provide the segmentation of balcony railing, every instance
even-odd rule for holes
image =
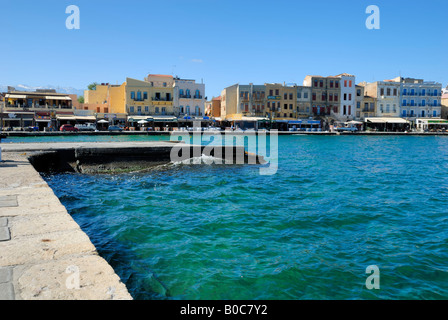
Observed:
[[[191,99],[191,95],[181,94],[179,94],[179,98],[182,98]]]
[[[196,95],[195,94],[194,99],[202,99],[202,95]]]
[[[155,96],[154,98],[153,96],[152,101],[164,101],[168,102],[173,101],[173,98],[156,97]]]

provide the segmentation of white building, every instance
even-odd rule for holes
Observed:
[[[442,84],[437,82],[425,81],[421,79],[407,78],[398,77],[394,80],[400,83],[401,87],[400,115],[403,117],[412,118],[439,118],[441,115],[441,106]]]
[[[377,103],[376,112],[375,117],[400,117],[400,83],[393,80],[386,80],[366,84],[364,95],[375,98]]]
[[[192,116],[201,117],[205,116],[205,84],[201,83],[197,83],[193,80],[174,78],[174,107],[175,113],[179,116]]]
[[[356,86],[355,81],[356,79],[354,75],[346,74],[348,73],[344,73],[336,76],[340,78],[340,108],[338,108],[338,112],[334,114],[339,120],[354,120],[356,113]]]

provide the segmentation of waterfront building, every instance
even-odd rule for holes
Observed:
[[[437,82],[427,81],[420,79],[398,77],[393,80],[400,83],[401,98],[400,105],[400,116],[406,118],[411,118],[414,120],[417,118],[439,118],[441,115],[441,106],[442,84]]]
[[[326,77],[309,75],[304,78],[303,86],[311,87],[311,107],[312,105],[311,113],[313,116],[326,117],[337,117],[340,112],[340,98],[341,90],[340,85],[341,77]]]
[[[126,82],[120,85],[112,85],[108,83],[104,83],[98,84],[94,90],[84,90],[84,103],[82,106],[82,110],[90,110],[96,113],[113,114],[121,113],[122,114],[126,113],[125,106],[125,100]]]
[[[205,116],[205,84],[201,83],[198,83],[194,80],[181,79],[177,77],[174,80],[174,96],[173,107],[174,115],[179,116],[190,116],[201,117]]]
[[[296,96],[297,94],[297,114],[298,118],[305,118],[309,117],[312,113],[311,98],[312,92],[311,87],[307,86],[296,86],[297,91]]]
[[[55,127],[70,121],[74,121],[73,112],[72,97],[67,94],[58,93],[52,89],[39,89],[33,92],[23,91],[17,91],[10,86],[4,96],[4,105],[3,110],[0,115],[0,121],[3,127],[37,127],[41,130],[47,127]]]
[[[297,86],[288,86],[276,83],[267,83],[265,85],[267,96],[267,109],[270,110],[269,117],[277,121],[288,120],[295,120],[298,118],[297,103]]]
[[[221,117],[228,119],[234,119],[244,117],[265,117],[267,109],[266,106],[266,87],[263,85],[255,85],[251,83],[247,85],[236,84],[226,88],[221,92]]]
[[[400,113],[400,83],[392,80],[386,80],[384,81],[378,81],[371,83],[366,83],[364,87],[364,94],[375,99],[376,101],[376,117],[399,117]]]
[[[205,103],[205,115],[209,117],[218,118],[220,119],[221,117],[221,96],[217,97],[215,97]]]
[[[369,96],[365,95],[365,89],[366,81],[357,85],[356,86],[356,115],[355,115],[357,120],[364,120],[365,118],[376,117],[376,98]]]
[[[441,100],[441,117],[444,119],[448,119],[448,91],[442,95]]]
[[[338,112],[334,112],[334,116],[339,120],[347,121],[355,119],[356,113],[356,85],[355,83],[356,79],[354,75],[347,74],[346,72],[342,74],[335,76],[340,78],[340,108],[338,108]]]

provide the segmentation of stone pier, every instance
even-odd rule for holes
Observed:
[[[0,300],[100,300],[111,299],[128,300],[133,299],[125,286],[109,264],[99,255],[89,238],[72,218],[48,185],[30,163],[25,154],[3,152],[0,166]]]

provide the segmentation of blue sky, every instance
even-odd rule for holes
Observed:
[[[149,1],[137,0],[118,1],[108,0],[44,0],[38,1],[0,0],[2,16],[0,23],[2,38],[0,45],[0,85],[26,84],[31,86],[48,85],[68,86],[83,89],[91,82],[123,83],[127,77],[143,79],[147,73],[171,74],[205,83],[207,97],[218,96],[224,87],[237,83],[250,83],[281,82],[302,84],[306,74],[335,75],[345,72],[355,74],[358,82],[388,79],[399,75],[441,82],[446,87],[448,80],[448,41],[446,16],[448,11],[446,0],[409,1],[397,0],[286,1],[242,0],[238,1],[194,0]],[[367,6],[373,4],[380,8],[381,30],[368,30],[365,26]],[[74,4],[80,8],[80,30],[68,30],[64,24],[68,16],[65,12],[66,6]]]

